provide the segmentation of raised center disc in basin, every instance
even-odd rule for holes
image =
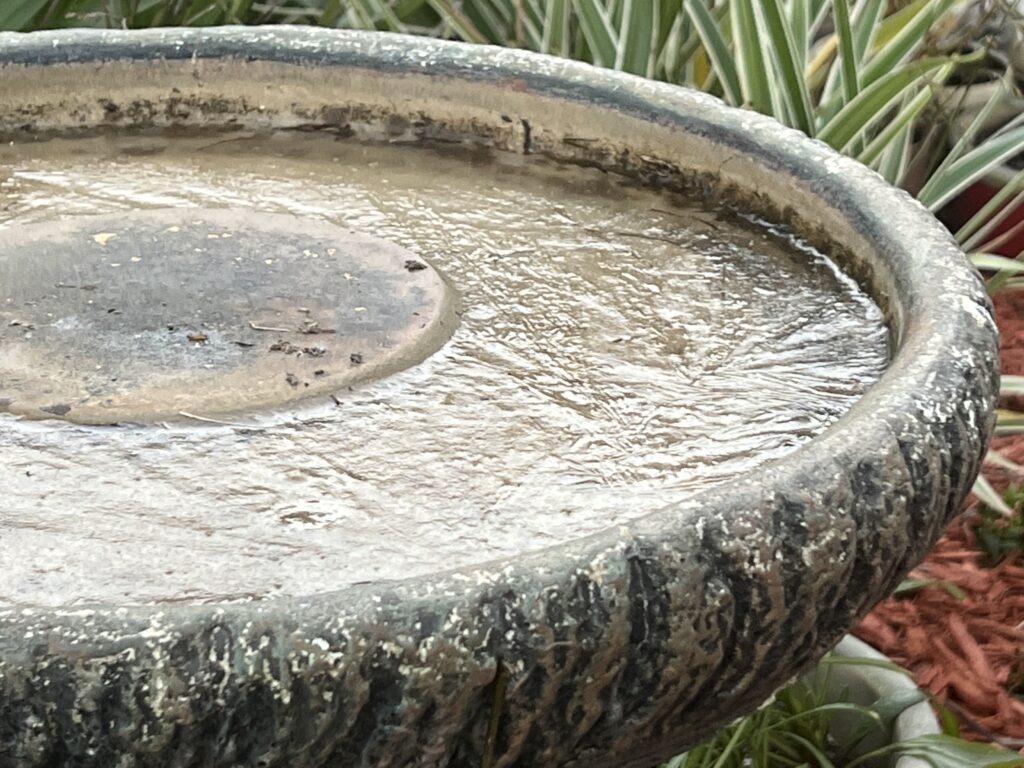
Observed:
[[[425,261],[391,243],[291,215],[225,210],[185,209],[84,217],[0,231],[0,406],[17,415],[95,423],[201,418],[278,407],[388,374],[426,358],[446,340],[453,327],[445,282]]]

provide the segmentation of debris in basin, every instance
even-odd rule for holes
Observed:
[[[297,354],[301,352],[301,348],[285,340],[278,340],[269,347],[270,351],[277,351],[286,354]]]
[[[309,320],[304,320],[298,330],[300,333],[309,335],[324,334],[332,334],[337,333],[335,329],[322,328],[318,322]]]
[[[289,329],[280,327],[275,327],[260,325],[250,321],[249,326],[254,330],[260,331],[277,332],[285,333],[289,332]]]

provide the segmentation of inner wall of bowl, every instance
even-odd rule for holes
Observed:
[[[537,154],[638,178],[652,186],[701,192],[715,201],[790,227],[794,233],[836,261],[879,304],[890,330],[892,351],[899,348],[906,312],[892,264],[848,217],[778,159],[758,152],[754,140],[803,140],[792,131],[759,118],[740,122],[736,137],[717,129],[702,108],[721,109],[712,98],[679,90],[684,103],[665,105],[694,113],[693,124],[685,128],[660,121],[634,105],[610,103],[608,93],[589,93],[586,83],[574,90],[582,99],[564,97],[551,88],[516,77],[480,79],[468,74],[426,74],[336,66],[309,66],[273,61],[243,61],[232,58],[180,60],[113,60],[98,62],[0,67],[0,135],[91,133],[99,129],[200,128],[205,130],[284,129],[332,132],[341,137],[393,143],[445,142],[523,154]],[[562,82],[554,70],[551,82]]]

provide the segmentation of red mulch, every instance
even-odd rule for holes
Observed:
[[[967,595],[962,601],[941,587],[929,586],[908,595],[884,600],[853,632],[911,671],[919,685],[931,691],[960,717],[964,737],[987,741],[999,741],[1024,753],[1024,558],[1017,557],[990,568],[974,542],[970,510],[953,522],[923,564],[912,574],[912,578],[947,580],[958,587]],[[1004,373],[1024,376],[1024,291],[999,293],[995,300],[1002,341],[1001,355]],[[1024,463],[1024,434],[997,438],[993,446],[1015,462]],[[986,467],[986,474],[997,488],[1004,488],[1009,479],[1003,471]],[[1024,397],[1003,405],[1024,411]]]

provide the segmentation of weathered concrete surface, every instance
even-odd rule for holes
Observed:
[[[826,650],[923,555],[970,488],[991,429],[996,389],[996,333],[981,283],[950,239],[924,209],[864,168],[767,120],[686,91],[520,53],[379,36],[288,29],[0,35],[0,129],[28,132],[90,125],[307,124],[349,135],[457,139],[599,165],[663,184],[701,183],[793,228],[832,251],[872,292],[889,317],[897,349],[891,368],[875,388],[834,427],[791,456],[681,507],[522,560],[418,581],[367,585],[307,600],[226,606],[166,606],[63,611],[9,610],[0,614],[0,765],[351,766],[645,766],[709,734],[717,726],[751,708]]]

